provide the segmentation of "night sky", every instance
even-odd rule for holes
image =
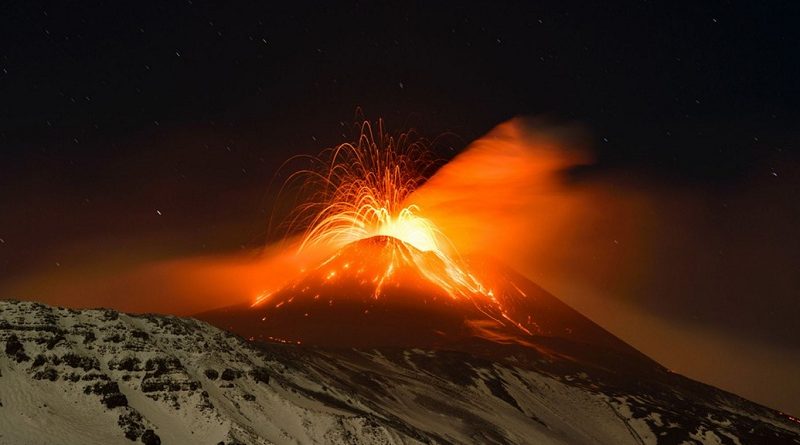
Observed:
[[[58,301],[57,287],[44,291],[38,283],[57,275],[87,281],[156,261],[249,251],[279,236],[266,227],[275,197],[270,183],[282,161],[295,154],[311,154],[349,139],[359,108],[368,119],[385,118],[388,127],[399,132],[412,127],[429,139],[442,135],[437,155],[450,157],[495,126],[516,116],[545,116],[552,121],[576,123],[586,130],[597,163],[571,175],[571,180],[602,183],[648,195],[648,214],[636,219],[650,238],[645,263],[620,264],[620,276],[586,267],[598,252],[594,246],[579,258],[553,262],[552,270],[525,271],[529,276],[625,340],[675,370],[780,409],[800,414],[800,230],[800,32],[797,2],[596,2],[478,2],[362,3],[321,6],[299,2],[246,2],[228,7],[202,2],[20,2],[0,5],[0,297]],[[120,306],[110,294],[102,305]]]

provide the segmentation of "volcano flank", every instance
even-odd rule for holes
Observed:
[[[465,349],[472,351],[497,351],[490,344],[513,345],[548,355],[595,357],[598,350],[604,358],[623,356],[650,366],[658,366],[639,352],[522,276],[488,259],[471,259],[469,266],[488,278],[485,291],[453,293],[446,281],[453,267],[433,252],[424,252],[401,240],[388,236],[373,236],[346,245],[322,263],[254,305],[238,305],[200,314],[195,317],[251,340],[297,344],[333,348],[360,348],[393,347]]]

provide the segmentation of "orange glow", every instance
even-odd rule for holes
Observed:
[[[405,134],[393,138],[383,132],[382,125],[361,124],[359,139],[330,149],[311,159],[313,167],[291,174],[284,187],[299,184],[310,198],[296,209],[289,226],[303,230],[297,253],[328,259],[320,263],[306,262],[303,270],[286,279],[287,284],[257,297],[251,307],[271,307],[285,300],[279,310],[288,314],[306,307],[321,292],[328,307],[362,303],[363,316],[374,313],[368,300],[393,300],[396,304],[460,308],[447,311],[475,311],[479,314],[467,323],[476,335],[499,340],[559,332],[563,335],[576,335],[571,327],[562,328],[538,314],[544,301],[535,296],[542,292],[531,288],[494,265],[496,259],[521,271],[526,275],[539,277],[593,246],[601,237],[584,229],[610,228],[599,208],[620,214],[619,195],[594,186],[571,185],[566,170],[591,163],[591,156],[575,142],[575,128],[542,127],[535,122],[517,119],[501,124],[431,175],[434,164],[424,142]],[[586,268],[602,278],[614,272],[615,261],[608,261]],[[621,219],[613,229],[636,235],[634,219]],[[635,243],[620,246],[614,242],[614,255],[625,254]],[[314,320],[319,314],[304,309],[299,314]],[[449,299],[456,307],[441,303]]]
[[[423,251],[433,251],[445,256],[446,239],[434,224],[422,216],[418,206],[403,204],[407,197],[425,181],[425,174],[434,164],[423,140],[412,140],[410,133],[393,137],[383,132],[382,122],[378,121],[375,132],[369,122],[363,122],[358,142],[342,144],[322,153],[320,157],[314,158],[317,168],[302,170],[292,175],[288,181],[301,180],[316,189],[311,199],[298,208],[295,219],[307,227],[300,249],[321,245],[338,248],[356,241],[378,235],[390,236],[401,240]]]
[[[242,303],[285,310],[305,305],[303,298],[332,307],[361,294],[372,300],[410,300],[409,285],[422,305],[465,304],[479,311],[480,316],[519,333],[552,331],[533,311],[513,311],[509,302],[534,301],[536,292],[476,262],[475,258],[496,257],[529,275],[538,275],[554,264],[565,264],[564,255],[585,250],[588,244],[581,238],[579,245],[559,246],[584,218],[587,209],[613,209],[599,194],[578,194],[560,181],[560,171],[586,159],[582,152],[565,150],[564,145],[539,133],[526,133],[527,126],[516,120],[501,125],[432,174],[436,165],[423,142],[405,134],[390,138],[379,125],[362,124],[360,137],[353,143],[340,145],[310,159],[313,167],[293,173],[287,183],[299,184],[309,199],[297,209],[288,223],[301,235],[265,247],[259,252],[166,260],[108,273],[106,279],[75,280],[84,271],[63,271],[65,276],[36,281],[36,292],[57,297],[87,306],[112,306],[129,311],[156,311],[186,314]],[[371,239],[392,239],[384,250],[362,245],[342,255],[347,246]],[[94,273],[103,269],[91,263],[85,269]],[[489,332],[482,323],[475,323],[474,329]],[[308,310],[310,321],[318,314]],[[346,288],[354,292],[341,293],[336,290]],[[635,245],[627,242],[614,249]]]
[[[355,143],[346,143],[325,151],[318,158],[311,158],[317,168],[305,169],[292,174],[287,182],[302,181],[305,186],[314,188],[311,199],[298,207],[293,220],[294,225],[302,224],[307,227],[299,247],[300,252],[316,249],[324,251],[336,251],[352,243],[374,237],[388,237],[402,241],[388,244],[394,247],[385,269],[373,273],[368,280],[374,284],[373,298],[378,298],[397,270],[405,265],[412,265],[420,275],[446,292],[452,298],[487,295],[486,289],[474,275],[468,272],[447,238],[431,221],[423,216],[419,207],[405,202],[409,195],[425,181],[425,173],[434,165],[424,140],[416,140],[406,133],[393,137],[383,132],[382,122],[378,121],[376,130],[369,122],[362,123],[360,136]],[[323,274],[325,281],[335,281],[338,270],[329,270]],[[256,305],[265,300],[270,294],[262,294],[254,301]],[[327,264],[336,259],[335,255],[322,264]],[[437,259],[435,264],[430,261],[430,254]],[[344,263],[342,269],[349,269],[349,263]]]
[[[562,171],[590,160],[584,153],[543,132],[533,131],[519,120],[503,124],[475,143],[428,179],[434,164],[424,142],[405,134],[395,137],[384,134],[380,120],[376,127],[364,122],[358,140],[324,151],[320,157],[309,158],[315,166],[291,174],[284,187],[300,182],[310,199],[298,207],[289,224],[304,231],[296,252],[326,261],[306,263],[294,276],[285,275],[285,284],[261,293],[250,306],[271,308],[287,317],[281,322],[271,318],[272,323],[289,323],[293,312],[313,321],[322,314],[314,302],[323,294],[327,308],[360,304],[362,316],[371,316],[373,305],[367,301],[389,300],[402,306],[425,306],[434,311],[444,308],[452,314],[470,314],[465,323],[474,334],[499,341],[514,341],[527,344],[526,335],[573,335],[573,330],[536,316],[540,308],[562,308],[532,295],[542,294],[485,259],[499,256],[514,259],[515,252],[528,251],[532,241],[553,235],[586,201],[563,193]],[[541,222],[532,221],[530,216],[541,210]]]
[[[591,162],[591,156],[577,144],[566,139],[577,133],[576,129],[540,129],[530,122],[517,119],[498,125],[490,133],[475,141],[462,153],[445,165],[421,187],[409,196],[408,203],[424,210],[427,217],[445,233],[462,254],[502,254],[505,259],[510,254],[519,252],[536,253],[531,247],[543,246],[578,222],[581,210],[598,207],[583,197],[571,192],[565,180],[565,173],[568,169]]]

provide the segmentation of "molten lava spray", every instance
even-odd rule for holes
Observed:
[[[475,257],[493,257],[550,286],[541,273],[570,269],[567,264],[606,278],[605,268],[617,267],[621,261],[599,257],[600,268],[581,261],[580,252],[603,253],[591,248],[595,240],[611,240],[622,235],[600,236],[595,232],[613,226],[598,219],[597,215],[619,215],[620,189],[600,194],[596,183],[589,192],[564,181],[562,171],[588,159],[583,151],[565,149],[573,145],[548,128],[545,132],[519,118],[503,124],[476,141],[449,163],[434,160],[426,142],[411,133],[389,135],[380,122],[359,124],[354,142],[334,147],[314,157],[302,157],[303,167],[293,172],[276,198],[278,205],[290,205],[296,191],[303,201],[287,219],[288,236],[259,250],[219,255],[164,259],[126,263],[103,257],[98,261],[60,269],[60,274],[24,277],[3,287],[7,294],[24,296],[32,292],[53,304],[94,307],[109,306],[128,311],[151,311],[186,314],[235,304],[277,302],[273,294],[297,282],[303,275],[319,269],[330,284],[339,283],[353,265],[344,260],[337,271],[328,266],[340,263],[333,258],[344,246],[377,236],[391,237],[401,243],[386,243],[390,248],[389,261],[375,261],[360,274],[372,298],[386,296],[389,289],[396,289],[405,266],[413,268],[416,276],[450,299],[474,300],[491,306],[516,290],[504,292],[504,278],[476,263]],[[617,217],[612,229],[632,233],[637,218]],[[639,251],[631,238],[622,239],[616,250]],[[619,226],[629,220],[630,227]]]
[[[536,134],[523,134],[520,122],[514,122],[500,126],[426,181],[435,166],[425,141],[406,133],[394,137],[383,131],[382,122],[376,124],[362,123],[358,140],[324,151],[319,157],[309,158],[312,167],[293,172],[284,185],[289,189],[296,181],[310,198],[296,208],[289,225],[305,229],[297,252],[329,252],[326,261],[299,269],[298,274],[277,289],[265,291],[255,299],[253,307],[265,305],[278,309],[310,299],[315,300],[325,293],[338,295],[328,299],[331,306],[340,298],[355,300],[363,298],[365,289],[375,301],[384,296],[387,288],[406,288],[405,294],[394,292],[392,298],[412,301],[422,286],[429,286],[422,294],[433,297],[442,294],[470,305],[464,313],[476,310],[482,315],[464,321],[485,337],[507,336],[509,329],[523,335],[552,333],[551,329],[544,329],[533,315],[528,295],[508,274],[484,261],[487,252],[497,253],[497,247],[523,236],[523,228],[508,224],[509,202],[529,208],[526,196],[546,194],[554,173],[588,160],[581,151],[564,152],[555,140]],[[471,257],[480,256],[481,266],[461,255],[460,249],[468,250]],[[362,302],[365,314],[374,306]]]
[[[289,227],[302,234],[294,246],[298,255],[319,258],[306,264],[279,286],[263,292],[248,309],[207,315],[209,319],[252,339],[342,347],[450,345],[477,338],[541,348],[534,338],[557,337],[583,343],[593,343],[630,354],[630,348],[530,281],[489,257],[501,257],[514,248],[524,250],[530,202],[528,195],[546,195],[561,171],[588,160],[582,151],[564,151],[555,139],[523,132],[519,121],[502,125],[427,179],[436,166],[424,141],[403,133],[395,137],[384,132],[380,120],[377,124],[363,123],[357,140],[325,151],[318,157],[306,158],[312,165],[291,174],[284,185],[285,189],[299,190],[310,198],[298,206],[290,218]]]
[[[402,240],[421,250],[442,252],[443,236],[431,222],[420,214],[420,210],[416,205],[404,205],[406,198],[423,183],[434,164],[424,140],[413,140],[411,134],[404,134],[394,137],[384,133],[381,120],[377,122],[377,130],[368,122],[362,123],[360,135],[356,143],[346,143],[326,151],[316,159],[319,168],[299,171],[288,180],[301,179],[318,190],[310,200],[298,208],[298,217],[310,215],[301,249],[310,245],[330,245],[338,248],[355,241],[377,235],[391,236]]]
[[[435,165],[426,142],[407,132],[394,137],[384,132],[382,120],[374,125],[365,121],[360,127],[360,134],[356,142],[343,144],[323,152],[320,156],[311,158],[312,167],[294,172],[284,185],[288,187],[294,182],[301,182],[301,188],[309,189],[310,199],[297,207],[289,226],[305,226],[305,231],[298,247],[300,253],[313,249],[329,252],[334,252],[350,244],[373,237],[388,237],[403,242],[386,244],[393,247],[386,268],[373,273],[370,279],[374,284],[373,297],[378,298],[385,286],[392,282],[396,271],[405,266],[413,266],[423,278],[445,291],[452,298],[482,296],[491,297],[491,293],[466,267],[446,236],[432,221],[425,217],[420,207],[407,202],[408,198],[424,181]],[[259,304],[273,293],[265,292],[256,299],[255,305]],[[333,278],[339,271],[329,270],[329,278]],[[335,254],[322,264],[331,262],[339,254]]]

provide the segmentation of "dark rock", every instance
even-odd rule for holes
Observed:
[[[137,357],[126,357],[119,361],[111,361],[108,366],[112,369],[124,370],[129,372],[140,371],[142,370],[140,358],[139,360]]]
[[[158,357],[154,358],[148,359],[145,365],[145,370],[149,372],[149,376],[158,377],[171,371],[182,370],[184,369],[181,363],[177,358],[171,357]]]
[[[241,371],[235,370],[228,368],[226,368],[223,372],[221,376],[221,379],[227,381],[231,381],[233,380],[241,377]]]
[[[117,407],[124,406],[128,406],[128,401],[126,395],[119,393],[115,393],[117,394],[112,394],[107,396],[102,399],[102,401],[106,406],[107,408],[111,409]]]
[[[6,354],[10,357],[14,357],[17,362],[27,361],[31,359],[26,355],[23,344],[19,341],[18,337],[13,333],[6,341],[6,345],[5,350]]]
[[[120,392],[118,384],[115,382],[100,382],[90,385],[84,388],[84,393],[89,394],[101,395],[101,402],[109,409],[121,406],[127,406],[128,402],[126,396]]]
[[[48,367],[44,370],[36,372],[33,376],[34,379],[39,380],[43,380],[56,381],[58,378],[58,372],[53,368]]]
[[[123,341],[122,335],[118,334],[114,334],[105,338],[104,339],[105,342],[119,343]]]
[[[32,365],[33,368],[36,368],[44,364],[46,361],[45,357],[40,354],[36,356]]]
[[[110,381],[110,377],[102,373],[93,372],[89,372],[89,373],[83,375],[82,380],[85,381],[91,381],[95,380]]]
[[[118,424],[122,429],[124,431],[125,437],[132,441],[137,440],[142,434],[144,430],[143,419],[141,415],[137,412],[129,409],[118,417]]]
[[[47,342],[46,346],[48,350],[52,350],[55,346],[59,344],[59,343],[66,342],[66,340],[65,336],[61,333],[56,333],[55,335],[50,338]]]
[[[160,445],[161,441],[158,435],[154,433],[153,429],[147,429],[142,435],[141,442],[147,445]]]
[[[135,338],[143,340],[148,340],[149,336],[146,332],[138,330],[131,331],[131,335]]]
[[[160,391],[179,391],[183,388],[179,383],[169,380],[164,380],[144,379],[141,385],[142,392],[147,393],[155,392]]]
[[[267,369],[262,367],[257,367],[250,370],[249,374],[253,380],[259,383],[269,384],[270,377]]]
[[[519,411],[525,413],[513,397],[506,389],[503,380],[499,377],[495,376],[494,378],[484,379],[484,383],[488,388],[493,395],[498,398],[504,401],[515,408]]]
[[[202,397],[201,402],[197,404],[201,411],[212,410],[213,410],[214,406],[212,402],[210,401],[209,396],[207,391],[202,391],[201,395]]]
[[[94,342],[96,339],[95,333],[93,331],[89,331],[84,334],[84,344],[88,344]]]
[[[66,375],[62,376],[62,379],[66,381],[77,382],[81,380],[81,376],[79,374],[75,373],[71,373]]]
[[[85,371],[93,370],[99,370],[100,368],[99,362],[96,358],[90,357],[81,356],[73,353],[66,353],[62,358],[63,362],[68,366],[75,368],[79,368]]]

